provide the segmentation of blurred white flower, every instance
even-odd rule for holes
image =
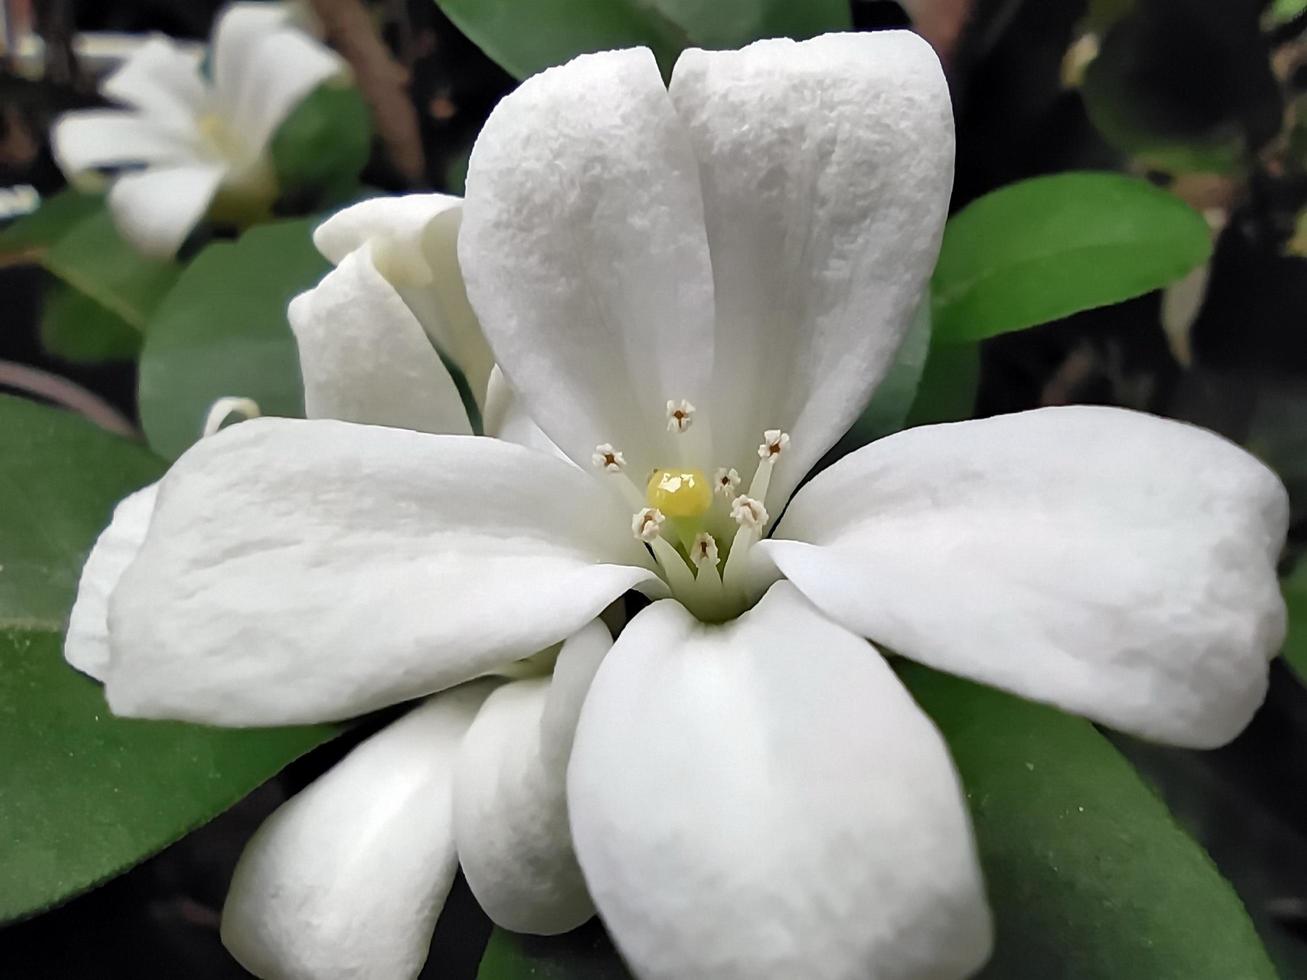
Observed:
[[[214,26],[207,75],[203,69],[203,53],[159,34],[148,40],[99,86],[102,94],[125,108],[77,110],[63,114],[52,127],[53,155],[71,183],[84,183],[97,171],[115,172],[107,200],[121,234],[148,255],[171,256],[206,213],[246,220],[266,210],[279,192],[267,148],[278,127],[303,98],[324,81],[345,71],[343,60],[291,23],[301,18],[295,6],[244,2],[224,8]]]
[[[107,600],[107,697],[116,713],[248,726],[336,719],[452,687],[360,749],[273,819],[252,845],[225,911],[224,941],[263,977],[415,977],[457,858],[488,914],[510,930],[552,932],[596,907],[635,974],[647,980],[962,978],[989,954],[990,920],[963,795],[941,737],[871,644],[1158,741],[1208,747],[1234,737],[1260,702],[1285,619],[1273,566],[1288,524],[1286,492],[1267,468],[1223,439],[1189,426],[1122,410],[1073,406],[902,432],[866,446],[794,490],[853,421],[893,361],[937,255],[953,176],[950,96],[936,57],[915,34],[886,32],[758,43],[736,52],[685,51],[667,88],[646,49],[589,55],[530,79],[497,106],[472,152],[457,255],[470,299],[520,414],[547,440],[544,452],[508,441],[321,420],[253,420],[201,441],[165,476],[148,529]],[[412,235],[355,234],[335,272],[293,313],[314,401],[361,422],[403,420],[401,385],[443,385],[397,284],[435,269]],[[561,674],[530,692],[505,684],[477,711],[485,676],[586,631],[603,608],[633,588],[655,599],[555,697]],[[430,219],[397,201],[379,228]],[[337,329],[344,354],[325,353]]]

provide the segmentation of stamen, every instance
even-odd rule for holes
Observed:
[[[731,504],[731,517],[744,529],[754,531],[762,527],[767,523],[769,516],[763,504],[759,500],[747,495],[740,495]]]
[[[223,427],[223,423],[233,414],[237,414],[246,419],[261,417],[261,409],[255,401],[248,398],[227,396],[215,400],[208,411],[202,430],[202,437],[208,437],[214,435]]]
[[[665,516],[657,508],[647,507],[636,512],[632,519],[632,532],[636,539],[646,543],[652,543],[660,538],[662,527],[665,521]]]
[[[741,481],[740,475],[735,468],[718,468],[714,475],[714,491],[729,500],[734,498],[738,487]]]
[[[695,408],[689,401],[683,400],[668,400],[666,404],[667,422],[667,430],[682,433],[686,432],[692,425]]]
[[[606,443],[596,446],[592,459],[592,464],[597,468],[602,469],[610,473],[621,473],[626,464],[623,452]]]
[[[760,444],[757,451],[760,458],[766,460],[777,456],[787,448],[790,441],[789,434],[777,429],[771,429],[764,432],[764,442]]]
[[[700,532],[695,537],[691,549],[690,557],[700,574],[704,573],[705,567],[715,567],[719,561],[719,549],[715,538],[707,532]]]

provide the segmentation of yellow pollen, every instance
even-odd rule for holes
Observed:
[[[656,469],[652,474],[647,485],[647,500],[650,506],[656,508],[669,517],[683,518],[698,517],[708,510],[712,502],[712,486],[700,469],[668,470]]]

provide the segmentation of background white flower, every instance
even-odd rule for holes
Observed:
[[[916,36],[897,32],[758,43],[737,52],[685,52],[666,89],[647,50],[590,55],[531,79],[497,107],[473,151],[458,252],[472,305],[519,403],[568,459],[498,440],[323,421],[254,420],[200,442],[165,477],[145,541],[109,598],[108,701],[118,713],[239,725],[339,718],[467,682],[580,632],[611,601],[634,587],[657,599],[626,626],[583,696],[567,769],[501,766],[466,823],[453,790],[455,848],[489,913],[508,928],[548,930],[573,847],[591,897],[629,963],[642,978],[946,978],[970,975],[989,954],[990,920],[961,790],[940,737],[869,642],[1154,739],[1204,747],[1232,738],[1259,704],[1284,621],[1273,565],[1288,523],[1284,488],[1253,458],[1208,432],[1118,409],[1062,408],[902,432],[847,456],[788,499],[807,469],[843,434],[891,363],[935,258],[951,185],[952,127],[947,88],[932,51]],[[367,827],[375,795],[324,786],[343,839],[287,816],[282,870],[248,890],[259,911],[227,940],[266,975],[414,974],[429,927],[429,850],[408,868]],[[474,741],[539,758],[548,705],[509,711]],[[338,841],[357,867],[386,867],[375,886],[327,893],[307,863]],[[324,922],[374,922],[387,877],[415,910],[399,930],[324,928]],[[530,787],[569,815],[571,840],[556,819],[500,832]],[[658,510],[648,543],[632,535],[632,515]],[[718,471],[739,476],[742,495],[714,494]],[[387,264],[369,247],[343,277]]]
[[[97,170],[119,171],[109,191],[109,205],[121,234],[147,254],[171,256],[209,210],[245,217],[265,211],[279,191],[266,149],[277,129],[299,102],[321,83],[346,71],[343,61],[293,24],[295,10],[284,4],[237,3],[223,9],[214,26],[207,75],[202,68],[203,54],[162,35],[152,37],[100,85],[101,94],[124,108],[79,110],[63,114],[51,129],[54,157],[70,182],[77,184]]]

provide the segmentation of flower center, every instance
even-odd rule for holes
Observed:
[[[758,461],[746,493],[739,492],[742,482],[738,469],[728,466],[717,469],[710,481],[702,469],[681,467],[654,468],[642,494],[626,473],[626,461],[621,449],[607,443],[597,445],[591,459],[594,468],[609,476],[634,509],[631,526],[632,535],[649,548],[674,596],[699,618],[713,623],[731,619],[746,609],[757,596],[749,596],[745,555],[763,535],[771,518],[766,503],[772,471],[789,443],[789,435],[774,428],[765,432],[757,451]],[[670,432],[685,433],[693,423],[695,407],[685,400],[667,401],[667,427]]]

